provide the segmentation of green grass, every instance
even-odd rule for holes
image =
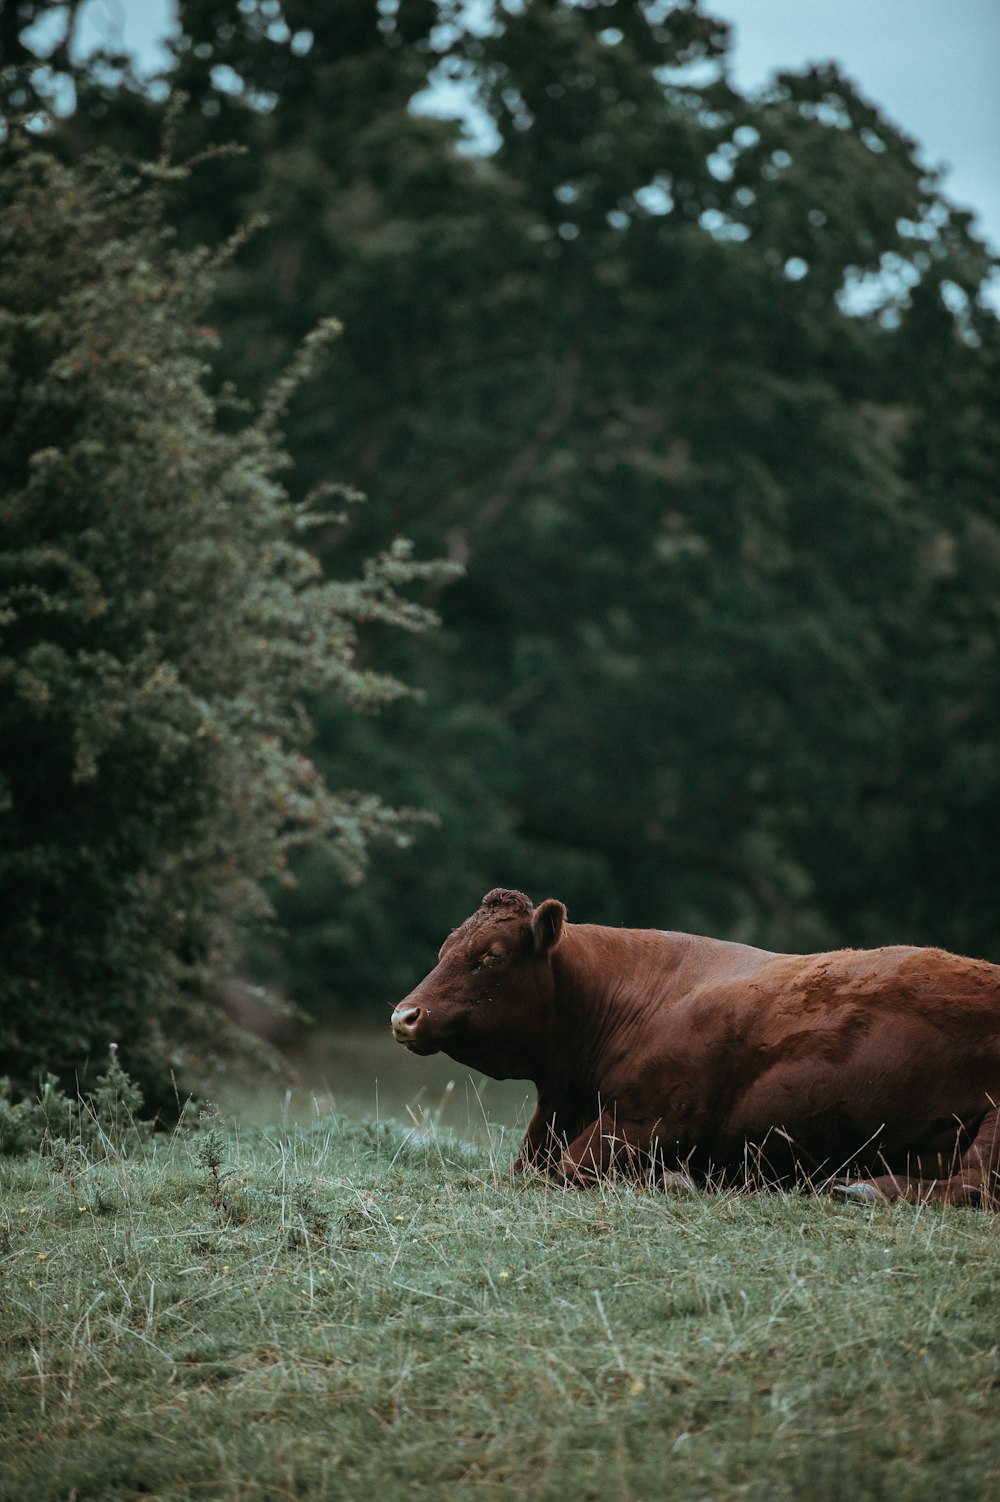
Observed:
[[[906,1206],[872,1208],[797,1195],[656,1195],[619,1185],[581,1194],[511,1177],[515,1134],[495,1127],[471,1145],[455,1135],[326,1117],[311,1127],[153,1139],[132,1158],[90,1162],[78,1153],[0,1159],[0,1495],[32,1502],[135,1498],[341,1498],[377,1502],[428,1498],[645,1499],[982,1499],[993,1493],[1000,1459],[1000,1218],[976,1211]]]

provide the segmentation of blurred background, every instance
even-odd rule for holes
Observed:
[[[432,966],[441,939],[497,884],[562,898],[576,920],[682,929],[790,951],[908,941],[1000,959],[1000,423],[996,260],[1000,12],[990,1],[798,4],[790,0],[468,0],[198,0],[68,5],[4,0],[5,114],[71,173],[98,150],[161,165],[162,216],[178,255],[258,227],[222,260],[198,322],[198,379],[231,432],[237,400],[259,406],[318,321],[335,316],[344,329],[284,405],[280,482],[292,506],[331,480],[368,498],[309,534],[326,581],[348,585],[402,536],[411,546],[373,606],[354,608],[349,660],[408,687],[376,701],[317,682],[296,695],[313,729],[281,730],[334,791],[378,800],[379,817],[327,827],[251,872],[271,919],[250,926],[232,895],[240,861],[205,885],[209,922],[162,939],[185,975],[147,996],[138,959],[117,1004],[114,934],[82,966],[73,945],[131,902],[147,939],[154,926],[131,885],[78,908],[77,877],[49,882],[7,944],[20,978],[7,1006],[6,1068],[23,1083],[42,1066],[77,1073],[120,1032],[152,1079],[166,1058],[183,1080],[204,1074],[216,1045],[193,1049],[175,997],[186,985],[211,1012],[251,1023],[296,1060],[304,1082],[354,1109],[411,1098],[515,1114],[525,1087],[476,1098],[449,1062],[412,1060],[385,1040],[387,1009]],[[42,839],[18,788],[61,733],[48,717],[2,766],[14,793],[6,890],[21,908],[39,850],[79,849],[81,785],[123,784],[111,743],[86,776],[53,762],[46,787],[65,786],[65,822]],[[22,525],[22,556],[49,538],[37,508]],[[303,1022],[264,1005],[258,986],[313,1020],[303,1055]],[[14,490],[37,434],[5,471]],[[163,872],[162,843],[135,860]],[[21,345],[7,354],[14,384],[26,358]],[[24,692],[6,722],[16,744]],[[106,811],[86,847],[108,837]]]

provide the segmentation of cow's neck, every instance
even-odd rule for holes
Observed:
[[[649,1010],[678,989],[688,951],[687,937],[650,930],[622,930],[600,926],[567,924],[560,944],[553,956],[555,987],[554,1027],[547,1048],[548,1084],[564,1073],[599,1089],[602,1075],[630,1047],[648,1021]]]

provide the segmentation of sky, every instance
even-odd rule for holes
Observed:
[[[733,76],[743,91],[760,87],[777,68],[799,68],[807,62],[835,60],[866,96],[881,107],[890,120],[920,143],[920,161],[930,167],[947,166],[943,189],[951,202],[976,213],[979,232],[1000,252],[1000,0],[713,0],[705,7],[735,25]]]
[[[979,232],[1000,252],[1000,0],[706,0],[704,8],[731,22],[736,30],[731,69],[736,83],[745,91],[760,88],[777,68],[799,68],[810,62],[836,60],[859,88],[896,124],[920,143],[920,160],[929,167],[947,167],[943,188],[951,201],[976,213]],[[80,20],[90,37],[125,45],[153,70],[164,58],[156,43],[170,30],[175,0],[86,0]]]

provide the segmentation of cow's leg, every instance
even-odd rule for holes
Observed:
[[[606,1111],[584,1129],[563,1152],[556,1171],[560,1182],[575,1187],[587,1187],[616,1169],[638,1177],[641,1164],[659,1139],[661,1123],[657,1120],[642,1122],[624,1120],[615,1113]]]
[[[988,1113],[971,1146],[963,1156],[961,1172],[969,1190],[978,1193],[978,1203],[991,1208],[1000,1208],[1000,1104]]]
[[[553,1167],[560,1157],[561,1149],[556,1133],[556,1111],[539,1098],[531,1118],[513,1166],[516,1173],[535,1170],[544,1172]]]
[[[1000,1208],[1000,1108],[995,1108],[987,1113],[972,1143],[956,1162],[954,1171],[935,1178],[893,1174],[882,1175],[841,1187],[847,1192],[871,1202],[881,1199],[894,1200],[902,1199],[913,1203],[942,1202],[957,1205],[981,1205]]]

